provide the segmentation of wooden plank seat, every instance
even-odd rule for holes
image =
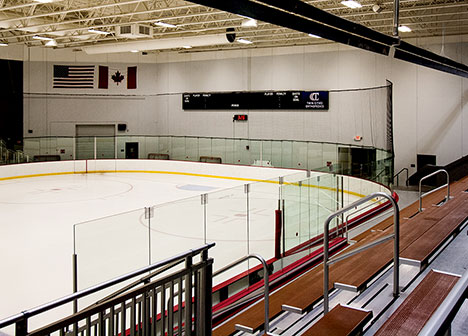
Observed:
[[[341,305],[338,305],[309,328],[302,336],[351,336],[360,334],[365,325],[372,319],[372,312],[353,308],[351,307]]]
[[[418,335],[431,316],[443,301],[460,277],[430,270],[431,271],[390,317],[375,334],[377,336],[385,336],[390,335],[395,336],[399,335],[404,336]]]
[[[348,288],[353,288],[357,291],[365,287],[370,280],[393,261],[393,241],[389,241],[372,248],[330,266],[330,279],[329,288],[333,288],[335,283],[344,285]],[[283,309],[300,313],[310,310],[323,296],[323,265],[322,264],[270,295],[270,320],[279,315]],[[435,217],[430,217],[429,214],[447,207],[451,208],[450,212],[458,212],[459,207],[455,207],[456,203],[451,201],[440,207],[430,207],[423,212],[407,220],[402,220],[400,227],[400,252],[404,251],[439,222]],[[232,335],[235,331],[235,324],[247,326],[256,331],[263,328],[264,318],[264,309],[263,300],[212,330],[214,336]],[[356,248],[376,239],[387,235],[393,232],[393,224],[382,231],[375,231],[365,237],[345,251]],[[440,190],[428,196],[428,200],[442,200],[445,190]],[[451,190],[465,190],[468,186],[468,178],[458,182],[457,188]],[[419,207],[416,201],[409,210],[403,208],[402,212],[410,213]],[[438,241],[432,244],[433,248],[437,248]],[[394,219],[386,219],[392,221]]]
[[[428,215],[429,210],[421,213],[405,222],[401,223],[400,230],[400,258],[411,259],[416,258],[412,253],[423,253],[425,257],[421,260],[427,260],[427,257],[439,247],[447,237],[453,233],[465,219],[467,210],[465,206],[460,206],[462,203],[452,200],[441,207],[435,207],[430,210],[431,213],[442,211],[446,212],[446,217],[439,221]],[[370,277],[375,275],[392,262],[393,254],[393,241],[389,241],[385,243],[356,255],[331,266],[330,277],[336,280],[335,282],[343,285],[348,288],[353,288],[357,291],[365,287]],[[393,225],[383,232],[374,234],[375,238],[387,235],[393,232]],[[334,271],[340,274],[337,279],[333,277],[334,268],[338,268]],[[356,265],[359,265],[359,272],[356,272]],[[466,198],[468,194],[458,198]],[[411,246],[410,250],[405,250]]]
[[[464,200],[460,205],[458,211],[453,211],[449,213],[428,230],[418,239],[408,246],[400,253],[400,257],[420,266],[423,266],[427,264],[430,258],[444,242],[448,240],[458,229],[461,223],[465,221],[468,216],[468,200]]]

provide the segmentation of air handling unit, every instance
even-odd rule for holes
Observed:
[[[128,24],[126,25],[117,26],[115,27],[116,31],[116,36],[124,37],[129,38],[133,38],[152,37],[153,33],[153,27],[147,25],[135,24]]]

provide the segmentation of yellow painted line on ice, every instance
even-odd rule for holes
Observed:
[[[38,177],[55,176],[65,175],[82,174],[87,174],[122,173],[135,173],[158,174],[178,175],[187,176],[222,179],[243,181],[250,182],[261,182],[266,183],[279,184],[279,180],[271,180],[247,178],[236,177],[215,175],[168,171],[157,171],[135,170],[96,170],[92,171],[63,172],[47,173],[13,176],[9,177],[1,177],[0,181]],[[332,191],[336,191],[336,189],[331,187],[308,184],[301,184],[302,187],[314,188]],[[345,190],[342,192],[362,198],[366,196],[356,192]],[[284,182],[283,185],[292,185],[299,186],[299,183],[295,182]],[[340,188],[339,192],[341,192]]]

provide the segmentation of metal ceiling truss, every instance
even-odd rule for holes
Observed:
[[[394,0],[359,0],[363,8],[351,9],[344,6],[337,0],[197,0],[190,2],[182,0],[55,0],[49,3],[41,3],[31,0],[0,0],[0,40],[11,44],[25,44],[29,46],[43,46],[46,42],[33,39],[34,34],[54,38],[57,42],[57,48],[79,48],[91,45],[131,41],[128,37],[115,35],[115,28],[123,24],[141,24],[153,26],[153,40],[158,39],[198,36],[223,33],[228,28],[234,28],[237,35],[254,43],[247,46],[239,43],[198,47],[191,50],[175,49],[180,52],[305,45],[328,43],[334,41],[385,55],[389,54],[391,46],[399,43],[393,35]],[[447,36],[468,34],[468,0],[400,0],[400,24],[410,27],[413,31],[402,35],[403,41],[408,37],[439,37],[442,44]],[[462,65],[415,47],[411,48],[403,42],[394,48],[396,57],[434,68],[448,67],[463,76],[467,70]],[[248,28],[240,25],[246,16],[259,20],[257,27]],[[152,25],[158,20],[177,26],[166,28]],[[108,35],[89,33],[89,28],[107,31]],[[310,38],[309,34],[321,35],[322,39]],[[379,6],[378,10],[372,9],[375,4]]]

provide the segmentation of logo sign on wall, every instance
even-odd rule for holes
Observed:
[[[251,92],[217,92],[183,93],[182,98],[183,110],[241,110],[245,109],[252,110],[317,110],[321,111],[328,110],[329,106],[329,91],[255,91]]]
[[[327,91],[319,91],[309,92],[306,91],[302,92],[302,96],[303,94],[302,101],[304,102],[306,110],[307,109],[328,110],[329,106],[329,92]]]

